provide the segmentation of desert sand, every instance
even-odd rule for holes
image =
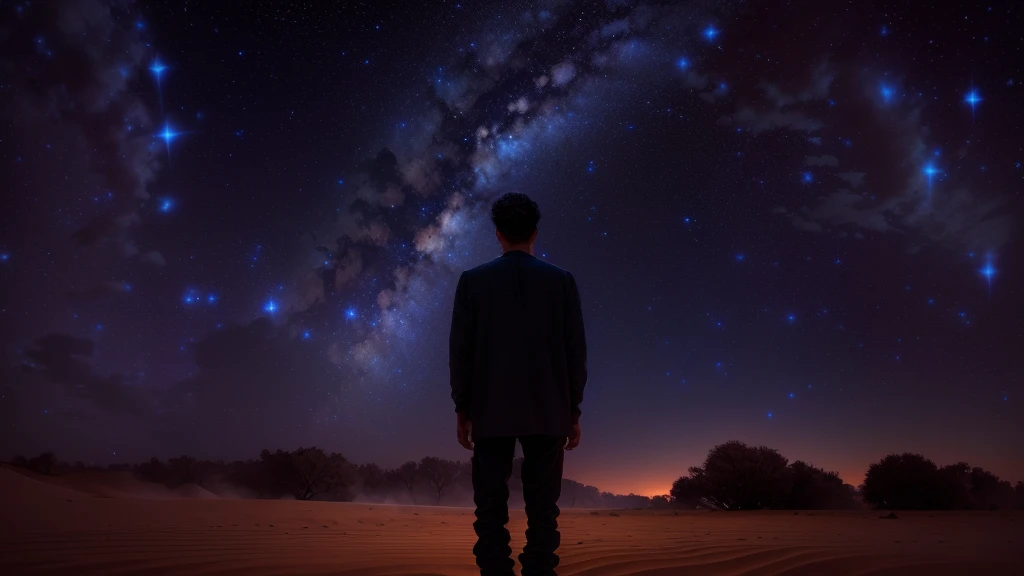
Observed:
[[[474,575],[472,509],[300,501],[220,499],[197,486],[171,493],[159,487],[141,486],[127,475],[85,474],[70,478],[42,477],[1,467],[0,472],[0,574],[92,574],[373,575]],[[566,510],[562,513],[561,575],[615,576],[628,574],[659,575],[1024,575],[1024,512],[898,513],[898,519],[882,519],[880,512],[678,512],[658,510]],[[510,525],[514,552],[524,544],[525,514],[513,510]]]

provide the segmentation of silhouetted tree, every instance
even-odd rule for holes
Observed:
[[[51,452],[44,452],[39,455],[28,460],[27,467],[33,471],[41,474],[50,475],[55,474],[58,463],[56,456]]]
[[[310,500],[319,495],[334,492],[346,484],[348,463],[340,454],[334,453],[328,455],[318,448],[300,448],[292,452],[279,451],[272,453],[265,449],[261,454],[261,459],[266,467],[272,490],[278,493],[290,493],[300,500]]]
[[[861,506],[857,499],[856,489],[852,486],[845,484],[837,473],[814,467],[802,461],[795,461],[789,465],[790,489],[786,504],[787,509],[853,509]]]
[[[970,491],[973,509],[985,509],[989,510],[1013,508],[1015,496],[1014,489],[1010,482],[1001,480],[998,476],[979,467],[974,467],[970,473],[971,482]]]
[[[383,488],[386,481],[385,472],[379,466],[374,463],[358,465],[355,470],[361,484],[363,492],[368,496],[376,494]]]
[[[661,510],[670,508],[671,504],[670,497],[669,495],[656,495],[650,499],[651,501],[649,507],[652,509],[656,509]]]
[[[168,487],[174,488],[181,485],[190,483],[199,484],[203,483],[203,469],[209,467],[208,463],[200,461],[190,456],[182,455],[175,458],[171,458],[167,461]]]
[[[412,498],[415,504],[416,499],[414,490],[419,477],[418,466],[415,461],[409,461],[395,469],[388,471],[387,475],[393,482],[405,489]]]
[[[901,509],[912,510],[939,509],[945,507],[940,501],[939,494],[943,480],[935,463],[918,454],[906,453],[889,455],[869,467],[861,491],[864,501],[881,509]]]
[[[688,468],[689,476],[679,477],[673,484],[670,491],[673,506],[686,509],[694,509],[709,505],[705,498],[709,491],[709,487],[707,483],[703,468],[697,467]]]
[[[1015,507],[1018,509],[1024,509],[1024,481],[1018,481],[1014,488],[1015,494]]]
[[[972,467],[964,461],[944,466],[938,469],[937,477],[935,481],[935,497],[932,508],[939,509],[956,510],[972,508],[972,499],[970,491]]]
[[[708,454],[703,467],[703,482],[707,491],[704,496],[717,506],[730,510],[751,510],[783,507],[788,488],[787,460],[775,450],[764,446],[752,447],[736,440],[715,446]]]
[[[245,488],[262,497],[272,494],[269,475],[263,460],[245,460],[235,461],[229,464],[225,473],[224,478],[227,483]]]
[[[419,473],[424,480],[432,487],[436,494],[436,503],[439,504],[443,496],[448,493],[454,482],[458,473],[459,466],[456,462],[432,457],[425,457],[420,461],[419,468]]]
[[[134,472],[137,478],[144,481],[163,484],[168,483],[169,474],[167,467],[161,460],[154,457],[147,462],[142,463],[135,467]]]
[[[28,467],[28,459],[23,455],[17,455],[12,458],[11,463],[12,465],[21,467],[26,468]]]

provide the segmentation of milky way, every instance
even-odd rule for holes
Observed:
[[[1020,339],[1014,236],[1022,176],[1014,53],[1019,9],[1011,2],[935,15],[949,26],[925,29],[903,13],[841,12],[809,2],[746,5],[542,2],[504,9],[458,2],[418,13],[384,5],[369,10],[268,4],[242,12],[211,6],[181,8],[97,0],[63,5],[15,4],[3,8],[3,164],[9,186],[0,241],[5,367],[3,412],[17,438],[0,445],[6,451],[54,450],[78,458],[106,462],[183,452],[221,458],[252,456],[264,448],[316,444],[387,465],[429,454],[462,457],[450,441],[445,341],[457,273],[500,254],[486,210],[501,191],[521,190],[537,198],[543,214],[537,255],[578,274],[594,361],[584,412],[592,450],[573,463],[577,477],[623,490],[658,490],[714,444],[734,438],[777,446],[855,480],[869,461],[891,450],[932,451],[937,459],[970,459],[1004,474],[1024,476],[1009,447],[1022,438],[1018,375],[1010,358]],[[606,465],[618,457],[638,471],[631,477]]]

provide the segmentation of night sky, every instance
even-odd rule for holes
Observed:
[[[1024,167],[1024,21],[1019,3],[901,3],[899,12],[871,2],[516,2],[448,1],[413,10],[408,2],[4,2],[0,16],[0,344],[2,355],[0,458],[52,449],[61,459],[107,464],[186,454],[215,459],[254,458],[261,449],[315,445],[388,467],[428,455],[462,460],[448,380],[447,340],[458,273],[500,255],[487,210],[501,191],[527,192],[542,208],[536,256],[574,272],[583,304],[590,358],[580,448],[567,458],[565,476],[614,492],[663,493],[714,445],[733,439],[770,446],[860,483],[868,465],[890,452],[915,451],[946,465],[963,459],[1013,481],[1024,479],[1020,220]]]

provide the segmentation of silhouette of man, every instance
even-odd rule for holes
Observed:
[[[523,576],[553,576],[559,560],[560,533],[557,529],[564,451],[576,448],[580,441],[579,410],[587,377],[586,348],[581,303],[573,274],[532,256],[540,214],[538,204],[522,193],[505,193],[492,204],[491,215],[503,255],[461,274],[456,288],[450,336],[450,381],[457,417],[458,443],[472,451],[472,473],[476,520],[473,526],[478,538],[473,550],[482,576],[514,575],[508,529],[508,481],[512,473],[516,439],[521,444],[524,456],[521,473],[527,523],[526,544],[519,558]]]

